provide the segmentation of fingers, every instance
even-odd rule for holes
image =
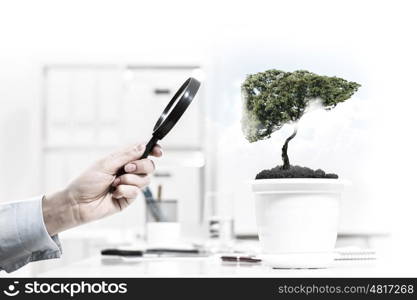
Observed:
[[[144,176],[133,174],[125,174],[115,179],[115,180],[112,185],[115,187],[119,185],[130,185],[134,186],[138,188],[142,188],[150,184],[150,176]]]
[[[102,171],[113,175],[121,168],[128,164],[130,162],[138,160],[143,154],[145,150],[146,146],[143,144],[137,144],[139,145],[134,145],[126,148],[109,155],[102,160],[102,164],[100,164]],[[153,156],[158,157],[162,156],[162,151],[161,146],[157,144],[152,150],[150,154]],[[128,171],[125,169],[126,172],[136,172],[134,171]],[[137,166],[139,171],[141,166]],[[144,173],[149,173],[147,172],[141,172]],[[133,168],[133,166],[130,167]]]
[[[152,160],[148,159],[143,159],[139,160],[133,161],[124,166],[124,169],[126,173],[143,174],[148,174],[153,172],[155,168],[155,166]]]
[[[116,178],[112,185],[116,188],[114,190],[112,193],[112,197],[115,202],[121,210],[132,203],[137,197],[140,191],[140,188],[144,187],[149,184],[150,180],[150,176],[144,176],[133,174],[125,174],[117,178]]]
[[[140,190],[138,187],[131,185],[120,185],[116,187],[116,188],[113,192],[112,196],[116,199],[121,199],[123,198],[129,201],[134,199],[137,198],[138,195]]]
[[[124,171],[127,173],[142,174],[146,174],[153,173],[155,166],[154,162],[152,160],[145,158],[146,159],[142,159],[130,162],[124,166]],[[153,149],[151,153],[152,156],[158,157],[162,156],[162,150],[160,146],[161,145],[156,145]]]
[[[151,155],[155,157],[159,157],[162,156],[163,153],[162,150],[161,146],[158,144],[154,146],[151,152]]]
[[[120,168],[132,161],[138,160],[144,152],[145,148],[145,144],[141,144],[137,145],[134,145],[109,155],[102,160],[101,168],[102,166],[104,172],[111,174],[115,174],[119,168]]]

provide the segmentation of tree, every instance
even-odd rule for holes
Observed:
[[[281,128],[284,124],[297,122],[303,115],[306,109],[311,102],[315,100],[319,100],[325,109],[329,110],[333,108],[339,103],[349,99],[359,88],[360,84],[336,77],[321,76],[311,72],[303,70],[299,70],[292,72],[288,72],[272,69],[264,72],[248,75],[241,88],[244,101],[244,105],[242,123],[242,129],[246,138],[251,142],[270,138],[271,134]],[[292,135],[287,138],[282,148],[282,158],[283,162],[282,169],[287,170],[291,167],[287,152],[289,141],[296,136],[297,130],[295,129]]]

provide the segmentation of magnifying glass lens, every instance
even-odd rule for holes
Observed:
[[[144,153],[140,159],[146,158],[150,153],[159,140],[163,139],[166,135],[175,125],[181,117],[192,101],[198,90],[200,86],[200,82],[193,78],[188,78],[183,84],[173,97],[166,107],[155,124],[153,133],[151,138],[147,144]],[[116,175],[119,176],[124,174],[124,168],[120,168]]]
[[[187,91],[185,90],[179,94],[175,100],[170,106],[167,111],[164,111],[162,115],[162,123],[168,117],[176,106],[177,104],[183,96]]]

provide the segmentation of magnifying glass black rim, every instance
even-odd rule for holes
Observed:
[[[153,137],[160,140],[171,130],[181,117],[192,101],[196,94],[200,86],[200,82],[190,76],[183,84],[178,91],[177,91],[168,104],[157,121],[154,127]],[[178,101],[178,99],[181,95],[181,97]],[[175,107],[172,107],[175,103]],[[172,111],[170,113],[171,107]]]
[[[154,131],[152,137],[146,145],[145,151],[143,153],[140,159],[146,158],[151,152],[154,147],[158,141],[164,138],[166,134],[170,131],[181,117],[192,101],[196,94],[200,86],[200,82],[192,77],[186,80],[170,101],[157,121],[154,127]],[[126,173],[123,167],[117,171],[116,176],[120,176]]]

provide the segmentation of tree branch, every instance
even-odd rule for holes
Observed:
[[[291,140],[296,136],[297,132],[297,128],[294,128],[292,135],[287,138],[282,148],[282,158],[283,162],[282,169],[286,170],[290,168],[290,163],[289,158],[287,152],[288,148],[288,144],[290,140]]]

